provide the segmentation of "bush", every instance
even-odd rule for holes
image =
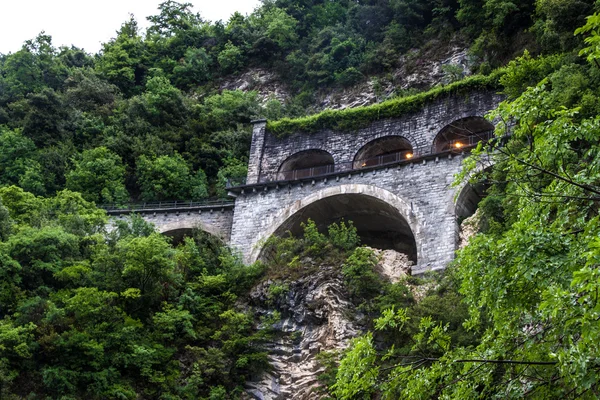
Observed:
[[[122,203],[128,200],[129,196],[125,188],[124,182],[125,178],[125,169],[119,156],[109,150],[105,147],[98,147],[98,148],[87,150],[82,153],[80,159],[74,160],[74,169],[67,173],[66,178],[66,187],[71,190],[80,192],[84,198],[89,201],[109,203],[116,202]]]
[[[352,221],[349,221],[347,225],[343,219],[339,224],[335,223],[328,227],[328,235],[330,240],[333,245],[340,248],[344,250],[352,250],[360,244],[360,238],[355,227],[354,226]]]
[[[349,290],[350,295],[356,300],[367,300],[371,299],[381,292],[382,285],[382,281],[374,269],[378,262],[377,258],[372,250],[363,247],[359,247],[350,255],[342,267],[342,272]]]
[[[243,65],[243,56],[241,50],[230,42],[224,45],[224,49],[218,54],[217,58],[220,68],[226,73],[233,73],[238,72]]]
[[[350,67],[342,72],[335,74],[335,79],[337,83],[344,87],[348,87],[356,84],[360,82],[364,79],[364,75],[357,69],[353,67]]]

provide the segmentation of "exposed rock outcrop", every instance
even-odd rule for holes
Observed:
[[[379,274],[387,278],[392,283],[396,283],[405,277],[411,275],[411,271],[413,263],[406,254],[391,250],[387,250],[371,249],[379,259],[376,269]]]
[[[262,68],[252,68],[239,75],[231,76],[220,83],[220,90],[236,90],[247,91],[256,90],[261,101],[265,102],[273,98],[278,100],[283,103],[287,101],[290,97],[289,89],[281,81],[276,73]]]
[[[468,245],[469,240],[480,231],[481,225],[481,214],[480,209],[477,209],[475,213],[471,216],[462,221],[460,226],[459,239],[459,249],[461,249]]]
[[[359,335],[361,331],[360,317],[348,297],[339,268],[328,266],[320,266],[315,272],[302,277],[288,284],[284,293],[274,296],[271,287],[275,282],[266,281],[254,288],[250,296],[250,303],[259,314],[268,314],[278,309],[283,319],[274,327],[278,332],[278,336],[268,349],[272,370],[255,380],[247,384],[250,398],[265,400],[278,399],[318,399],[323,396],[318,379],[323,370],[317,359],[317,355],[324,351],[345,349],[348,345],[350,339]],[[304,263],[312,263],[307,258]]]
[[[291,278],[285,281],[266,280],[255,287],[250,293],[249,304],[259,316],[271,315],[276,311],[281,314],[281,319],[274,327],[277,333],[276,338],[267,349],[272,370],[247,383],[247,394],[251,399],[270,400],[290,399],[297,400],[311,400],[326,397],[319,381],[319,377],[324,371],[317,357],[321,352],[346,349],[351,339],[361,334],[365,327],[362,314],[358,312],[349,298],[347,289],[339,266],[317,266],[311,259],[305,258],[302,262],[303,275],[295,280]],[[407,255],[391,250],[372,249],[379,260],[375,270],[393,283],[410,274],[412,264]]]
[[[429,46],[422,50],[414,50],[406,53],[399,58],[399,67],[389,74],[370,77],[348,88],[336,87],[330,87],[315,94],[316,99],[313,112],[329,109],[336,110],[351,108],[373,104],[384,100],[402,91],[414,89],[425,90],[441,83],[448,83],[453,80],[470,74],[471,61],[464,46],[457,43],[444,44],[432,42]],[[264,103],[271,99],[276,99],[284,103],[292,97],[292,92],[286,83],[275,72],[262,68],[251,68],[243,73],[225,78],[219,85],[219,90],[240,90],[245,91],[256,90],[260,100]]]

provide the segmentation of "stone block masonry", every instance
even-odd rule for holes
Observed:
[[[392,206],[407,222],[414,236],[417,253],[417,263],[412,272],[418,274],[426,271],[444,268],[452,259],[457,245],[455,207],[453,201],[456,191],[452,186],[454,175],[460,171],[463,155],[446,157],[441,159],[386,168],[362,173],[358,171],[333,178],[314,179],[314,182],[290,184],[279,187],[265,187],[256,191],[245,191],[237,197],[231,236],[231,245],[239,249],[244,256],[246,262],[253,262],[259,257],[263,242],[291,217],[312,204],[336,196],[355,194],[376,199]]]
[[[395,230],[402,237],[413,236],[416,255],[416,265],[413,274],[443,268],[453,259],[457,246],[458,216],[455,201],[458,189],[452,186],[455,175],[461,170],[465,152],[458,151],[436,154],[434,143],[439,134],[457,121],[484,117],[490,111],[496,108],[503,97],[491,92],[474,92],[467,95],[454,95],[438,99],[417,112],[395,118],[375,121],[368,126],[353,132],[341,132],[327,129],[311,134],[299,132],[280,138],[268,133],[265,120],[255,122],[249,164],[247,186],[231,191],[236,197],[230,243],[242,253],[247,263],[259,258],[263,242],[272,234],[281,234],[284,228],[293,227],[292,220],[299,216],[314,216],[326,218],[328,214],[336,214],[336,209],[349,210],[358,209],[357,218],[372,219],[374,224],[385,225],[380,231]],[[355,157],[365,146],[379,139],[393,136],[402,137],[410,143],[416,159],[410,162],[399,162],[392,166],[362,169],[355,169]],[[297,181],[278,182],[280,166],[291,156],[307,150],[325,151],[333,157],[336,173]],[[459,204],[461,218],[466,205]],[[343,205],[344,199],[355,204],[349,206]]]
[[[374,121],[367,127],[351,132],[343,132],[326,129],[310,134],[299,132],[280,138],[268,133],[266,120],[255,121],[246,184],[229,190],[236,202],[220,207],[201,206],[163,210],[145,210],[140,214],[164,233],[174,235],[197,227],[221,238],[241,253],[248,264],[260,258],[265,240],[273,234],[299,233],[301,223],[310,218],[322,227],[342,219],[353,220],[364,242],[372,247],[391,248],[406,253],[415,263],[413,274],[445,268],[452,259],[458,244],[458,219],[468,216],[477,204],[481,191],[468,185],[453,187],[455,176],[461,169],[469,148],[494,129],[494,124],[481,118],[499,105],[502,96],[487,92],[474,92],[467,95],[453,95],[437,99],[419,111],[396,118]],[[365,154],[378,157],[394,156],[393,160],[378,158],[376,163],[358,157]],[[294,165],[293,171],[303,174],[289,174],[286,165]],[[306,175],[306,165],[311,172]]]
[[[213,207],[203,206],[190,208],[188,207],[135,211],[145,220],[155,225],[158,231],[161,233],[169,235],[188,234],[192,229],[200,229],[217,237],[224,241],[225,243],[229,243],[233,221],[233,203],[228,205]],[[131,211],[110,211],[112,218],[121,220],[126,219]]]

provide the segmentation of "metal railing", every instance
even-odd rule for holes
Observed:
[[[190,200],[188,201],[166,201],[158,202],[136,203],[129,203],[121,204],[115,203],[98,205],[98,207],[110,212],[125,211],[146,211],[172,209],[189,209],[232,206],[235,202],[226,200],[216,200],[196,201]]]
[[[402,161],[408,160],[414,157],[419,155],[418,152],[414,152],[413,150],[406,150],[404,151],[387,154],[382,155],[366,159],[358,160],[353,161],[353,169],[358,169],[368,167],[374,167],[383,165],[396,163]]]
[[[494,134],[494,130],[490,130],[470,135],[463,138],[434,145],[431,152],[424,152],[423,149],[408,150],[382,155],[375,157],[329,165],[309,168],[287,171],[281,171],[276,174],[264,176],[261,175],[257,183],[268,183],[299,180],[301,179],[323,177],[340,173],[354,171],[364,168],[378,167],[388,165],[401,163],[427,156],[434,156],[451,152],[461,152],[465,149],[473,147],[480,142],[485,143],[497,137]],[[233,188],[247,185],[247,177],[228,180],[226,187]]]
[[[286,171],[279,171],[277,179],[285,181],[290,180],[294,180],[313,177],[316,176],[320,176],[328,174],[335,172],[335,164],[330,164],[328,165],[318,166],[314,167],[294,170]]]
[[[477,133],[457,139],[449,141],[434,145],[435,147],[431,150],[434,152],[438,152],[452,150],[459,150],[464,147],[471,147],[476,145],[480,142],[487,142],[494,138],[494,130],[491,130]]]

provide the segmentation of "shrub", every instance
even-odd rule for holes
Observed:
[[[342,273],[348,286],[350,295],[356,300],[367,300],[372,298],[379,294],[382,286],[382,282],[380,278],[377,274],[374,269],[378,261],[372,250],[362,247],[356,248],[348,258],[342,267]]]
[[[340,248],[344,250],[352,250],[360,244],[360,238],[354,225],[352,221],[349,221],[347,225],[343,219],[339,224],[335,223],[330,225],[328,228],[328,235],[330,240],[333,245]]]

